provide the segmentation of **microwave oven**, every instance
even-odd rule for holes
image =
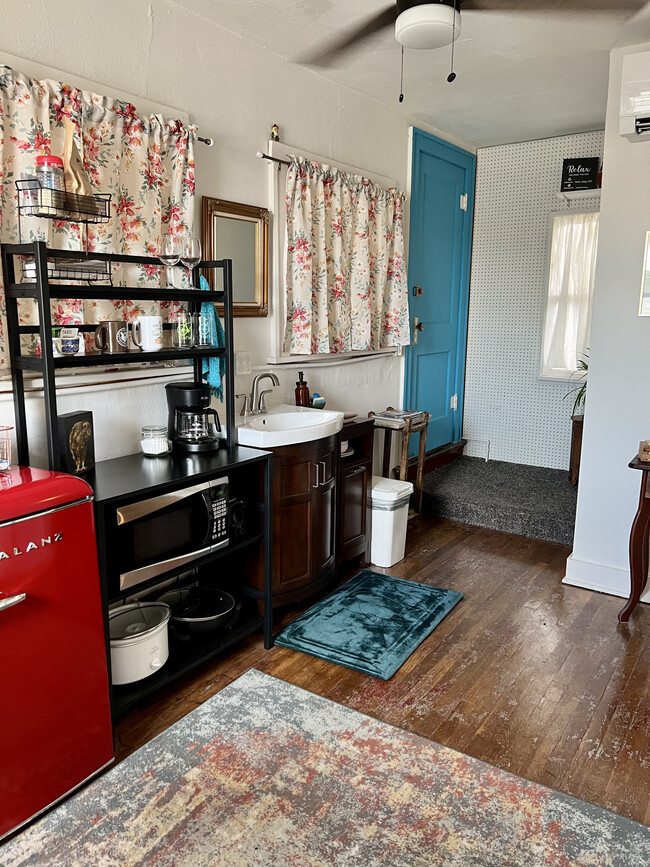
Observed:
[[[170,492],[130,503],[117,505],[113,514],[111,539],[106,552],[109,598],[159,576],[166,576],[228,545],[229,538],[228,515],[228,477],[221,477],[200,484],[179,488]]]

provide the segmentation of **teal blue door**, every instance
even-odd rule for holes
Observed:
[[[431,416],[427,437],[427,451],[460,439],[462,432],[462,414],[475,175],[476,160],[474,155],[418,129],[413,129],[412,180],[408,277],[412,344],[406,351],[405,380],[405,408],[429,411]],[[412,437],[411,452],[418,446]]]

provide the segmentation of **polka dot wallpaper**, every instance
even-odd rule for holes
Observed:
[[[468,440],[465,454],[485,457],[488,449],[490,459],[557,468],[568,468],[571,431],[571,398],[563,399],[573,384],[539,379],[539,368],[552,212],[598,209],[598,199],[577,199],[567,202],[558,200],[563,158],[602,156],[603,132],[594,132],[482,149],[477,153],[477,177],[470,294],[463,437]]]

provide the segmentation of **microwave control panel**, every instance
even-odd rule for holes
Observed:
[[[224,545],[228,539],[228,478],[222,478],[213,483],[209,490],[209,494],[211,501],[212,521],[211,546]]]

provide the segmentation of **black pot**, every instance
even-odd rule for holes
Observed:
[[[161,595],[158,601],[166,603],[171,609],[170,627],[181,637],[208,633],[232,625],[238,612],[238,606],[233,596],[224,591],[206,587],[192,586],[185,588],[170,590]]]

